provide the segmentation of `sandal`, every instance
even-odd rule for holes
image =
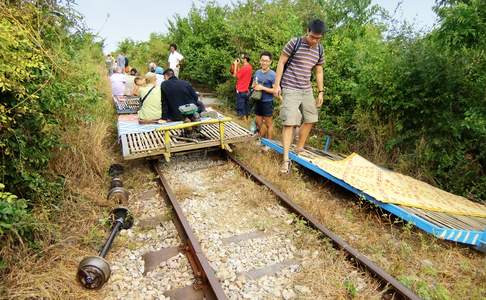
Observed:
[[[291,164],[292,164],[291,160],[284,160],[282,164],[279,172],[283,175],[287,175],[290,174],[291,170]]]
[[[293,151],[294,153],[299,154],[305,151],[305,149],[303,148],[295,148]]]

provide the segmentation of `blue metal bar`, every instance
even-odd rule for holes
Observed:
[[[325,139],[324,152],[328,152],[330,147],[331,139],[332,138],[328,135],[325,135]]]
[[[381,202],[341,180],[328,173],[319,167],[303,159],[292,152],[289,152],[289,158],[294,161],[333,182],[376,205],[382,208],[400,218],[411,223],[417,227],[441,239],[449,240],[459,242],[476,246],[480,251],[482,248],[486,250],[486,231],[462,230],[438,227],[438,226],[414,214],[409,213],[399,206],[394,204]],[[266,145],[279,153],[283,154],[283,148],[279,145],[271,140],[263,138],[262,140],[262,144]]]

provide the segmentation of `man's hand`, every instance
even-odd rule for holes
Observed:
[[[274,93],[273,93],[275,97],[280,97],[281,95],[281,89],[280,85],[276,85],[274,88]]]
[[[255,84],[253,88],[254,88],[254,90],[258,91],[262,91],[264,88],[264,86],[260,84]]]
[[[324,98],[324,93],[320,92],[322,93],[319,93],[317,98],[316,101],[316,107],[319,108],[322,106]]]

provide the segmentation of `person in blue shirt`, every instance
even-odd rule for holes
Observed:
[[[266,50],[260,54],[260,62],[261,68],[255,72],[253,82],[253,89],[256,91],[261,91],[261,99],[257,101],[255,107],[256,123],[260,137],[271,139],[273,135],[273,98],[275,79],[276,73],[269,68],[272,62],[272,54]],[[263,150],[269,151],[268,146],[264,146]]]

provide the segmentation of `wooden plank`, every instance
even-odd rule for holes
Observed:
[[[147,134],[149,137],[152,143],[153,147],[153,149],[157,149],[159,146],[155,135],[155,131],[149,131],[151,132],[147,132]]]
[[[250,134],[250,132],[245,130],[237,125],[237,124],[233,122],[229,122],[228,127],[233,133],[234,131],[236,135],[243,135]]]
[[[469,230],[483,230],[481,226],[475,226],[474,222],[471,221],[474,221],[466,216],[463,217],[465,218],[458,218],[457,216],[444,213],[436,212],[432,212],[433,215],[448,221],[452,224],[454,224],[458,227],[465,228]]]
[[[156,131],[157,136],[159,137],[162,142],[162,148],[163,146],[165,150],[165,143],[164,132],[162,131]]]
[[[215,133],[217,132],[212,131],[210,127],[208,126],[206,126],[201,129],[204,130],[205,133],[209,136],[210,140],[219,140],[219,134]]]
[[[209,132],[207,132],[207,130],[203,128],[201,128],[201,134],[202,134],[207,138],[210,140],[214,139],[213,138]]]
[[[139,145],[142,151],[143,150],[148,150],[147,147],[145,140],[144,142],[144,137],[142,133],[137,133],[136,135],[138,142],[139,140]]]
[[[137,145],[139,151],[145,150],[144,146],[138,134],[134,134],[134,138],[135,142]]]
[[[205,141],[198,144],[190,144],[182,145],[176,148],[171,149],[171,153],[195,150],[200,149],[214,147],[219,147],[220,145],[219,140],[215,140],[211,141]],[[156,149],[150,153],[142,152],[133,153],[128,157],[124,160],[131,160],[150,156],[154,156],[161,155],[165,153],[165,149]],[[244,142],[255,138],[248,136],[246,137],[239,138],[231,140],[231,143]]]
[[[126,135],[128,154],[124,155],[124,159],[128,160],[151,156],[163,155],[166,152],[163,131],[158,130],[149,132],[136,134],[130,134]],[[201,124],[200,131],[204,138],[201,138],[198,143],[177,140],[175,137],[182,134],[182,129],[170,129],[171,137],[171,153],[194,150],[203,148],[216,147],[220,146],[219,127],[219,123],[214,123],[210,124]],[[233,122],[225,122],[225,143],[229,143],[243,142],[254,138],[248,131],[237,124]]]
[[[461,220],[456,218],[456,216],[451,215],[439,212],[425,211],[427,210],[400,206],[408,211],[412,212],[416,215],[429,221],[439,226],[453,229],[470,230],[477,230],[481,231],[485,228],[474,224],[470,224]],[[464,219],[469,219],[471,218],[464,216],[460,216]]]
[[[454,228],[459,229],[472,229],[469,225],[454,218],[448,215],[430,211],[426,211],[427,214],[433,218],[441,221],[448,224]]]
[[[235,133],[235,136],[241,136],[250,135],[251,133],[249,131],[241,129],[233,125],[235,124],[231,123],[230,125],[231,130]]]
[[[486,230],[486,219],[484,218],[472,217],[468,217],[464,216],[454,215],[454,217],[459,219],[463,221],[464,222],[469,224],[475,228],[479,228],[482,231]]]
[[[146,134],[151,144],[152,148],[152,149],[156,149],[157,147],[157,142],[156,144],[155,138],[153,132],[153,131],[151,132],[147,132]]]
[[[122,155],[124,157],[130,156],[129,155],[130,153],[128,144],[127,137],[126,135],[122,135],[121,137]]]
[[[238,136],[239,135],[231,125],[231,124],[226,123],[228,124],[225,125],[225,133],[227,133],[227,138],[234,137]]]
[[[160,135],[160,132],[158,131],[153,131],[152,134],[154,135],[154,139],[155,139],[157,144],[157,148],[164,147],[163,140]]]
[[[133,137],[133,134],[128,134],[127,136],[129,143],[130,147],[132,150],[131,152],[137,151],[137,147],[135,145]]]
[[[144,132],[140,132],[138,135],[142,141],[144,145],[144,147],[143,148],[148,151],[149,149],[150,151],[150,146],[149,142],[146,137]]]
[[[151,149],[155,149],[157,148],[154,143],[152,139],[152,135],[151,137],[150,132],[145,132],[144,134],[149,144]]]
[[[408,212],[426,220],[442,228],[446,228],[455,229],[449,225],[442,222],[430,216],[422,211],[419,211],[411,207],[399,206],[404,209]]]
[[[249,130],[234,122],[231,122],[233,126],[239,130],[243,133],[247,134],[251,134]]]
[[[211,132],[214,137],[214,139],[220,140],[219,129],[215,128],[212,126],[208,126],[207,129],[210,133]],[[212,123],[211,125],[213,125]]]

